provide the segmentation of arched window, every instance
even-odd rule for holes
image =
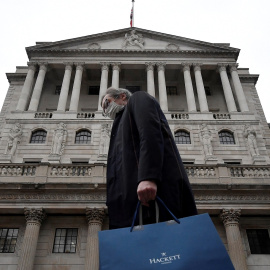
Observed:
[[[176,144],[191,144],[190,134],[187,132],[183,130],[180,130],[176,131],[174,135],[175,135],[175,140]]]
[[[86,144],[90,142],[91,140],[91,132],[88,130],[84,129],[82,130],[78,130],[80,131],[76,132],[75,143],[78,144]]]
[[[234,136],[232,132],[225,130],[223,130],[219,132],[219,139],[221,144],[235,144]]]
[[[38,130],[34,131],[33,130],[32,135],[30,141],[30,143],[37,143],[42,144],[40,143],[45,143],[46,141],[47,132],[45,130],[41,129]]]

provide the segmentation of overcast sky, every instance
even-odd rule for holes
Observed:
[[[189,1],[185,0],[135,0],[135,27],[151,30],[155,31],[213,43],[230,43],[232,47],[241,49],[240,55],[238,59],[239,67],[249,68],[251,74],[260,74],[256,87],[268,122],[270,122],[270,73],[270,55],[269,51],[270,37],[270,18],[269,14],[270,6],[270,0],[195,0]],[[24,48],[35,45],[35,41],[56,41],[84,36],[129,27],[129,17],[132,4],[130,0],[23,0],[0,0],[0,22],[1,28],[0,57],[1,61],[0,70],[0,106],[1,108],[9,85],[5,73],[10,72],[15,72],[17,66],[26,66],[28,59]]]

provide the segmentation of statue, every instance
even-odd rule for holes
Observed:
[[[5,151],[5,155],[9,154],[9,155],[13,156],[16,150],[17,146],[20,142],[22,133],[22,128],[20,123],[16,123],[10,131],[8,142]]]
[[[212,135],[210,130],[208,128],[206,124],[202,124],[201,127],[201,133],[203,145],[204,151],[206,156],[208,157],[213,155],[213,149],[211,143],[212,139]]]
[[[51,152],[50,154],[53,155],[62,155],[65,146],[67,135],[66,125],[65,124],[61,122],[62,123],[59,123],[57,128],[54,132],[54,137]]]
[[[245,125],[243,134],[246,139],[246,144],[249,149],[252,157],[261,155],[259,153],[259,152],[256,139],[256,133],[254,129],[249,125]]]
[[[125,40],[123,41],[122,48],[125,49],[128,47],[126,46],[137,46],[141,48],[139,49],[144,49],[144,40],[142,35],[140,34],[136,34],[136,31],[134,30],[132,30],[130,36],[127,32],[125,35]]]
[[[100,143],[99,156],[107,156],[109,147],[110,135],[110,130],[111,126],[108,124],[103,124],[101,127],[101,132]]]

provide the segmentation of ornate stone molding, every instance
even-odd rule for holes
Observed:
[[[224,71],[226,71],[228,64],[224,63],[218,63],[217,66],[217,68],[219,72]]]
[[[63,62],[63,63],[65,66],[65,70],[69,70],[72,71],[73,66],[73,62]]]
[[[156,63],[158,71],[165,71],[166,62],[158,62]]]
[[[83,62],[75,62],[74,65],[76,66],[76,70],[78,70],[83,71],[85,63]]]
[[[200,63],[194,63],[192,64],[194,68],[194,71],[201,71],[201,68],[202,64]]]
[[[103,208],[86,208],[86,215],[88,222],[89,226],[91,224],[95,224],[102,225],[105,217],[105,209]]]
[[[183,66],[183,71],[190,71],[190,66],[191,68],[192,63],[184,62],[180,64]]]
[[[24,211],[25,216],[27,223],[36,223],[40,225],[41,225],[42,221],[46,218],[46,214],[42,208],[25,208]]]
[[[241,215],[241,209],[223,209],[220,214],[220,217],[225,226],[234,225],[239,224],[239,220]]]
[[[27,63],[28,66],[30,70],[36,71],[36,69],[37,63],[35,62],[31,62],[31,61]]]
[[[238,64],[236,63],[232,64],[229,64],[230,73],[231,72],[236,71],[237,73]]]
[[[166,47],[167,50],[174,51],[178,51],[179,49],[179,45],[173,43],[169,43]]]
[[[88,49],[94,50],[98,50],[101,49],[101,45],[98,43],[91,43],[90,45],[89,43]]]
[[[104,70],[109,71],[109,66],[110,64],[106,62],[100,62],[101,68],[101,70]]]
[[[147,62],[145,63],[146,67],[146,71],[153,70],[154,70],[155,63],[153,62]]]
[[[40,62],[38,63],[39,67],[40,70],[44,70],[46,72],[48,67],[48,63],[46,62]]]

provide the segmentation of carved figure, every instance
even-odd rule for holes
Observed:
[[[101,134],[100,143],[99,156],[106,156],[108,153],[110,138],[110,125],[108,124],[103,124],[101,127]]]
[[[244,132],[243,131],[244,136],[246,139],[246,143],[248,148],[249,148],[251,155],[252,156],[260,156],[257,144],[256,135],[256,133],[254,129],[249,125],[245,125]]]
[[[125,40],[123,41],[122,48],[125,49],[130,45],[131,46],[137,46],[141,48],[139,49],[144,49],[144,40],[142,35],[136,33],[136,30],[133,30],[130,32],[131,34],[126,33],[125,36]]]
[[[4,154],[8,154],[12,156],[13,156],[16,150],[17,146],[20,142],[22,133],[22,129],[21,124],[17,123],[16,123],[10,131],[9,137],[5,152]]]
[[[51,155],[62,155],[65,146],[67,134],[66,126],[63,122],[59,123],[57,128],[54,133],[54,136],[53,143],[51,151]]]
[[[206,124],[202,124],[201,127],[201,133],[203,145],[204,151],[206,156],[212,156],[213,154],[213,150],[211,142],[213,137],[212,136],[211,132],[208,128]]]

